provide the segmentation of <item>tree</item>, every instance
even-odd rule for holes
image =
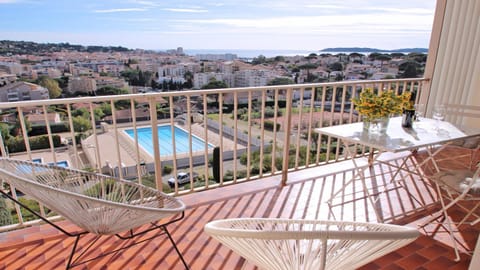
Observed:
[[[317,65],[312,63],[306,63],[308,64],[304,64],[297,67],[300,69],[307,69],[305,70],[316,69],[317,67]]]
[[[89,113],[88,109],[84,108],[80,108],[72,111],[72,116],[74,117],[81,116],[85,118],[88,118],[90,114]]]
[[[354,52],[352,53],[350,53],[349,56],[351,58],[359,58],[363,57],[363,54],[358,53]]]
[[[381,62],[381,67],[383,67],[384,62],[387,61],[389,61],[393,58],[389,55],[385,54],[379,54],[381,55],[377,56],[376,60],[382,61]]]
[[[105,115],[105,114],[102,109],[97,107],[98,108],[94,108],[94,116],[96,121],[98,121],[102,119]]]
[[[58,82],[59,87],[62,89],[66,89],[68,86],[69,77],[63,76],[59,78],[54,79]]]
[[[112,111],[110,103],[105,102],[100,105],[100,109],[103,111],[104,115],[112,115]]]
[[[193,87],[193,80],[194,76],[192,72],[188,71],[186,71],[184,75],[184,78],[186,81],[183,86],[185,88],[189,89]]]
[[[392,58],[402,58],[406,55],[403,53],[392,53],[390,54]]]
[[[203,86],[202,85],[202,89],[215,89],[228,88],[228,85],[223,81],[219,81],[214,78],[212,78],[209,82],[209,83]]]
[[[427,54],[419,53],[409,53],[408,56],[408,58],[413,60],[419,63],[423,63],[426,62],[427,58]]]
[[[72,118],[73,126],[75,131],[78,132],[83,132],[90,129],[91,127],[91,123],[89,119],[82,116],[77,116]]]
[[[140,70],[137,66],[137,69],[128,69],[121,72],[121,76],[125,78],[131,85],[140,86],[149,86],[151,81],[154,76],[154,73],[149,71],[144,71]]]
[[[406,78],[416,78],[417,76],[417,65],[419,65],[415,62],[406,62],[405,65],[401,66],[401,69],[403,69],[403,72],[401,77]]]
[[[96,95],[100,96],[107,95],[115,95],[128,94],[128,90],[114,87],[112,86],[106,86],[101,88],[96,91]]]
[[[343,71],[343,64],[339,62],[336,62],[332,64],[328,67],[333,71]]]
[[[1,135],[4,142],[10,137],[9,129],[8,125],[4,123],[0,123],[0,133],[1,131],[0,135]]]
[[[58,97],[62,94],[62,90],[59,86],[58,80],[57,82],[56,80],[43,76],[42,76],[37,80],[39,85],[48,89],[49,93],[49,97],[53,99]]]
[[[268,85],[283,85],[294,84],[294,81],[292,79],[285,77],[278,77],[271,80],[271,81],[266,84]]]
[[[264,55],[260,55],[257,57],[253,58],[252,62],[250,62],[254,65],[257,65],[266,63],[267,61],[266,57]]]

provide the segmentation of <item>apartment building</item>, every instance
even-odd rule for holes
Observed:
[[[265,86],[270,81],[276,77],[276,75],[273,71],[269,70],[263,70],[251,69],[249,70],[241,70],[234,73],[235,81],[235,87],[246,87]]]
[[[208,84],[210,81],[214,79],[218,81],[224,81],[229,87],[233,87],[233,75],[231,74],[217,73],[213,72],[209,72],[207,73],[196,73],[194,74],[193,83],[193,88],[197,89],[201,89],[204,85]]]
[[[111,86],[117,88],[126,89],[130,89],[129,85],[123,78],[111,77],[105,76],[101,76],[99,77],[95,77],[94,80],[95,80],[97,89],[99,89],[107,86]]]
[[[120,76],[121,72],[125,70],[125,66],[123,64],[105,63],[101,63],[103,64],[99,64],[96,66],[97,72],[101,73],[105,73],[114,76]]]
[[[35,72],[37,78],[43,76],[45,76],[51,78],[60,78],[62,75],[62,71],[56,68],[39,68],[41,69],[36,69],[32,72]]]
[[[71,93],[79,92],[86,93],[91,93],[96,91],[97,87],[96,80],[92,78],[81,76],[83,77],[71,77],[68,82],[68,91]]]
[[[48,89],[45,88],[36,84],[21,81],[19,82],[15,82],[2,87],[0,87],[0,102],[12,102],[19,101],[36,100],[49,99],[49,94]]]
[[[195,59],[199,60],[212,61],[231,61],[237,59],[237,55],[236,54],[226,53],[224,54],[197,54],[195,57]]]
[[[21,74],[23,70],[23,66],[19,63],[15,62],[0,62],[0,71],[7,73],[19,75]]]
[[[69,72],[74,76],[86,76],[90,77],[94,76],[95,73],[93,69],[85,67],[78,66],[71,64],[69,66]]]
[[[17,79],[17,77],[16,75],[2,72],[0,72],[0,87],[4,86],[8,84],[14,83]]]

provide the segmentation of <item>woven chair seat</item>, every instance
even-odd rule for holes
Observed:
[[[213,221],[205,225],[205,232],[237,253],[262,269],[280,270],[335,269],[343,270],[350,269],[355,269],[411,242],[420,235],[416,229],[396,225],[338,221],[302,220],[259,218],[240,218]]]
[[[19,160],[0,158],[0,179],[5,181],[21,191],[37,200],[53,211],[85,230],[95,234],[107,235],[119,233],[155,221],[180,213],[185,209],[185,205],[179,200],[154,189],[132,182],[110,176],[82,171],[78,170]]]

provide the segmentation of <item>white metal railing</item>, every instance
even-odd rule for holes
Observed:
[[[89,169],[150,185],[177,195],[274,175],[282,175],[283,184],[287,182],[289,172],[342,160],[342,149],[330,138],[321,138],[312,130],[321,126],[354,122],[359,120],[350,101],[364,88],[374,88],[383,91],[389,89],[397,91],[416,91],[418,99],[425,79],[419,78],[370,81],[348,81],[325,83],[226,89],[202,90],[74,98],[6,103],[0,104],[0,109],[4,116],[11,112],[11,126],[21,131],[25,148],[21,153],[12,153],[13,137],[4,135],[5,140],[0,137],[0,149],[3,156],[32,160],[39,157],[45,162],[56,162],[67,157],[71,166],[81,169]],[[33,137],[28,135],[31,125],[25,117],[32,113],[43,114],[48,142],[45,149],[33,150],[39,143],[31,144]],[[61,145],[56,145],[55,131],[45,112],[58,112],[66,126],[64,131],[60,133],[63,142],[72,141]],[[170,124],[171,137],[163,138],[156,128],[151,128],[150,154],[139,131],[139,127],[156,127],[164,124]],[[190,176],[187,185],[175,181],[170,189],[167,179],[180,172],[187,172]],[[166,145],[175,147],[182,143],[186,152],[174,151],[166,155],[161,149]],[[182,142],[173,138],[176,132],[175,126],[182,128],[186,134]],[[201,150],[193,150],[193,137],[204,140]],[[109,117],[98,118],[101,108],[111,112]],[[127,127],[134,130],[134,137],[128,137],[124,131]],[[22,214],[17,209],[18,221],[23,224]],[[15,125],[16,118],[19,124]]]

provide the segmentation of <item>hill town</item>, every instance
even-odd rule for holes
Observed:
[[[5,102],[81,96],[124,93],[135,93],[198,89],[248,87],[283,84],[324,82],[367,79],[372,80],[394,78],[414,78],[422,75],[427,55],[421,52],[405,53],[387,53],[373,52],[366,54],[356,52],[331,54],[326,52],[314,53],[307,55],[266,57],[262,55],[249,59],[239,57],[234,53],[218,54],[206,54],[186,55],[182,47],[165,51],[152,51],[137,49],[133,50],[122,47],[111,47],[72,45],[67,43],[47,44],[19,41],[0,41],[0,101]]]

